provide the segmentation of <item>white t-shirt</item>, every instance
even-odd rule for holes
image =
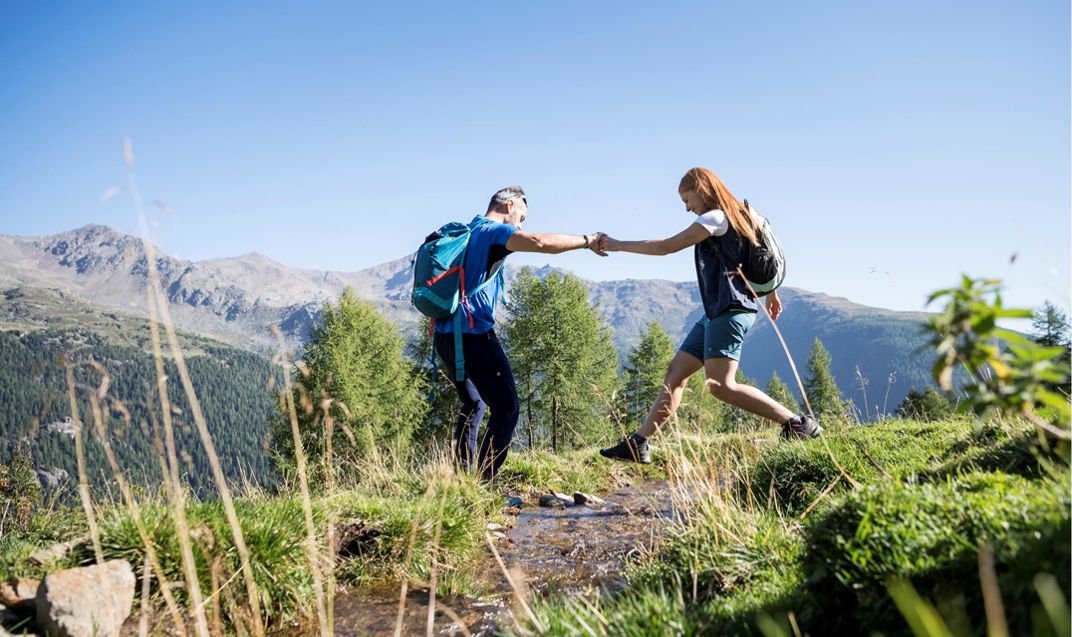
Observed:
[[[723,211],[719,209],[715,209],[702,214],[697,217],[696,223],[702,226],[713,236],[720,236],[725,234],[729,228],[728,218]]]

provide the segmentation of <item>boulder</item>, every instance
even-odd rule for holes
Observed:
[[[32,613],[34,609],[35,599],[39,587],[40,581],[26,578],[17,578],[0,584],[0,606],[5,607],[19,614],[25,614]]]
[[[134,597],[136,578],[129,563],[122,560],[112,560],[102,564],[65,570],[50,574],[43,581],[38,589],[36,599],[36,615],[39,629],[52,637],[118,637],[123,623],[131,612]]]

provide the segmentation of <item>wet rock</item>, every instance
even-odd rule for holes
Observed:
[[[573,492],[573,501],[578,505],[595,506],[611,508],[616,508],[622,506],[616,503],[607,501],[596,496],[582,492]]]
[[[51,547],[37,551],[29,557],[29,560],[40,565],[44,565],[67,556],[75,547],[82,543],[86,542],[89,538],[81,538],[58,544]]]
[[[503,525],[492,522],[487,523],[487,530],[492,533],[499,532],[503,532],[507,530]]]
[[[129,563],[122,560],[112,560],[102,564],[56,572],[47,576],[38,589],[36,599],[36,615],[39,628],[53,637],[118,637],[123,622],[130,615],[134,597],[136,579]]]
[[[539,506],[551,508],[563,507],[565,503],[553,495],[545,495],[539,497]]]
[[[540,506],[549,507],[557,507],[574,504],[574,499],[570,496],[557,492],[553,492],[550,494],[542,496],[539,498]]]
[[[0,607],[6,607],[12,611],[21,614],[32,613],[34,609],[34,601],[41,581],[25,578],[17,578],[0,584]]]

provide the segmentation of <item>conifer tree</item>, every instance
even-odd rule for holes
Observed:
[[[795,414],[801,413],[800,407],[795,397],[787,385],[776,372],[772,372],[771,376],[765,389],[765,393]]]
[[[13,521],[15,528],[24,529],[29,522],[32,510],[41,502],[41,488],[35,472],[28,441],[23,440],[15,445],[10,462],[6,464],[0,463],[0,517],[6,517]]]
[[[600,320],[589,302],[587,289],[577,277],[552,273],[542,282],[529,269],[524,269],[513,284],[507,305],[508,315],[503,324],[504,339],[518,385],[524,434],[535,446],[546,440],[554,452],[566,447],[587,444],[606,434],[606,422],[617,386],[617,355],[610,338],[610,331]]]
[[[1054,304],[1047,300],[1041,308],[1034,312],[1032,323],[1034,333],[1033,340],[1041,345],[1051,347],[1062,346],[1069,347],[1069,323],[1067,315]]]
[[[427,403],[426,414],[421,426],[414,433],[416,438],[423,440],[435,440],[448,443],[452,438],[454,424],[460,408],[456,390],[446,370],[434,349],[434,341],[432,329],[433,320],[423,316],[418,326],[419,334],[417,340],[411,342],[407,349],[415,367],[417,376],[423,386],[422,397]]]
[[[404,449],[409,443],[414,430],[424,417],[427,408],[423,384],[403,352],[403,342],[395,326],[386,320],[371,303],[358,299],[351,288],[346,288],[335,305],[326,305],[302,356],[304,372],[294,372],[294,394],[304,449],[312,466],[318,466],[326,450],[325,416],[329,414],[335,425],[332,440],[335,465],[368,457],[383,457]],[[273,427],[273,445],[284,469],[294,458],[290,426],[283,416]]]
[[[897,412],[899,417],[925,422],[939,421],[952,416],[954,409],[952,403],[943,395],[928,385],[922,392],[914,388],[903,398]]]
[[[674,354],[674,343],[658,323],[651,320],[637,345],[630,351],[625,369],[625,383],[622,394],[625,412],[630,423],[638,425],[643,421],[662,388],[666,371]]]
[[[813,410],[818,418],[843,418],[845,414],[840,392],[830,369],[832,358],[820,340],[816,337],[806,365],[807,376],[804,380],[804,387]]]

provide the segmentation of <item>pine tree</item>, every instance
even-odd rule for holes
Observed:
[[[7,518],[13,520],[15,529],[25,529],[29,521],[32,510],[41,502],[41,488],[36,475],[28,441],[24,439],[15,445],[11,460],[8,464],[0,464],[0,518]]]
[[[334,466],[363,458],[387,455],[407,447],[416,426],[423,420],[427,408],[423,383],[403,353],[403,342],[394,325],[387,321],[370,303],[358,299],[351,288],[347,288],[340,296],[336,305],[325,307],[303,353],[303,372],[294,372],[294,394],[304,449],[313,467],[321,465],[326,450],[325,415],[330,415],[335,425],[332,441],[335,459]],[[290,426],[284,416],[274,426],[273,442],[284,469],[294,456]]]
[[[674,354],[674,343],[658,323],[650,321],[638,344],[630,351],[625,369],[625,384],[622,393],[625,413],[630,424],[639,425],[643,421],[663,386],[664,377]]]
[[[765,393],[795,414],[801,413],[800,407],[795,397],[787,385],[776,372],[772,372],[771,376],[765,389]]]
[[[913,387],[901,402],[897,412],[899,417],[925,422],[930,422],[944,420],[953,414],[954,408],[951,402],[944,396],[933,388],[928,386],[921,392]]]
[[[525,268],[512,286],[507,318],[503,325],[504,338],[519,390],[522,417],[527,437],[534,446],[548,439],[553,450],[590,443],[606,432],[606,421],[617,385],[617,355],[610,338],[610,331],[599,319],[589,302],[587,290],[579,278],[552,273],[543,282]]]
[[[452,436],[454,424],[460,408],[455,388],[434,349],[434,341],[432,329],[433,320],[423,316],[418,326],[419,333],[418,338],[407,347],[407,351],[416,369],[416,374],[423,384],[422,398],[427,401],[427,410],[422,425],[415,433],[416,438],[423,440],[450,441]]]
[[[1054,304],[1047,300],[1041,308],[1034,313],[1032,325],[1034,331],[1033,340],[1041,345],[1050,347],[1069,346],[1069,321],[1067,315]]]
[[[820,340],[816,337],[806,365],[807,377],[804,381],[804,386],[810,405],[818,418],[845,418],[844,406],[841,400],[841,393],[830,370],[832,358]]]

